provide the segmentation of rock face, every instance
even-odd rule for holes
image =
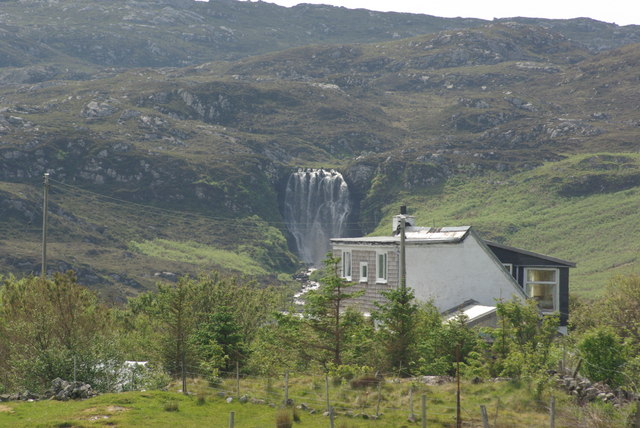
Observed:
[[[51,389],[45,393],[45,396],[51,397],[60,401],[67,401],[71,399],[85,399],[98,395],[92,388],[91,385],[78,381],[74,382],[69,382],[59,378],[57,378],[52,381]]]

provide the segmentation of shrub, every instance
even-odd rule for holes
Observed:
[[[609,328],[600,328],[589,331],[585,334],[578,346],[583,358],[583,363],[580,371],[592,381],[596,382],[603,381],[613,387],[621,385],[624,380],[621,370],[626,361],[626,355],[625,348],[619,336]]]
[[[175,412],[179,411],[179,407],[178,402],[174,401],[169,401],[164,404],[164,410],[170,412]]]
[[[290,412],[286,409],[280,409],[276,414],[276,428],[292,428],[293,422],[292,423],[292,418]]]

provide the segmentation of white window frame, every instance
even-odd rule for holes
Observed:
[[[359,282],[368,282],[369,270],[368,266],[368,262],[360,262],[359,273]]]
[[[383,284],[388,282],[388,252],[376,252],[376,283],[383,283]],[[383,258],[383,264],[381,264],[381,258]],[[381,267],[383,267],[383,271],[381,271]]]
[[[509,263],[503,263],[503,267],[507,270],[507,272],[513,276],[513,264]]]
[[[347,250],[343,250],[342,253],[342,277],[349,281],[351,281],[352,277],[352,255],[351,251]]]
[[[524,276],[523,280],[524,288],[525,292],[529,298],[534,298],[530,295],[529,288],[529,284],[535,284],[550,285],[553,287],[552,292],[553,305],[553,309],[541,308],[541,311],[550,313],[559,311],[559,296],[560,278],[560,274],[559,269],[555,268],[537,267],[530,267],[524,269]],[[555,281],[528,281],[528,271],[551,271],[555,272]]]

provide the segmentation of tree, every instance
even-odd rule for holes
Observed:
[[[387,357],[389,367],[394,370],[404,370],[404,374],[409,375],[409,369],[414,364],[416,355],[417,321],[418,306],[415,302],[414,291],[409,288],[403,287],[396,290],[383,291],[382,293],[386,300],[382,302],[375,302],[377,309],[372,315],[378,326],[378,337]]]
[[[608,327],[592,329],[585,334],[578,344],[578,348],[583,359],[580,371],[593,382],[603,381],[613,387],[617,387],[623,383],[625,379],[622,370],[627,360],[627,355],[625,347],[620,337],[616,334]]]
[[[0,349],[4,355],[0,359],[0,370],[3,383],[33,390],[43,389],[56,377],[72,379],[75,371],[77,378],[91,383],[99,390],[104,384],[104,374],[98,368],[102,362],[120,359],[114,335],[110,330],[111,320],[108,309],[100,303],[95,295],[86,288],[76,283],[75,273],[56,273],[52,279],[31,276],[20,279],[11,277],[5,280],[0,288]]]
[[[558,334],[559,314],[547,315],[541,314],[534,300],[528,300],[524,303],[514,300],[497,304],[497,313],[499,320],[499,327],[490,332],[494,339],[494,353],[495,359],[493,369],[503,375],[510,376],[519,376],[525,374],[533,374],[548,369],[556,362],[552,360],[553,344]]]
[[[640,346],[640,275],[635,274],[626,276],[616,276],[610,282],[605,291],[603,302],[604,309],[601,313],[606,324],[612,327],[624,337],[629,337],[636,346]]]
[[[296,320],[295,316],[281,317],[279,322],[291,332],[294,328],[298,330],[295,336],[299,339],[298,350],[303,357],[319,362],[326,369],[329,362],[337,366],[342,365],[342,356],[344,348],[344,337],[347,326],[344,321],[344,312],[347,300],[360,296],[362,292],[349,293],[348,289],[353,285],[339,276],[338,269],[340,258],[336,258],[328,254],[324,262],[327,268],[326,274],[320,281],[320,287],[306,294],[305,305],[301,320]]]

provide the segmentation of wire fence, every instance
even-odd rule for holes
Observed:
[[[458,411],[464,427],[538,426],[597,427],[631,426],[640,428],[640,407],[626,406],[591,407],[583,405],[557,391],[537,401],[526,398],[530,391],[521,393],[523,402],[518,403],[508,397],[501,399],[499,391],[508,389],[493,385],[487,380],[485,386],[473,384],[467,381],[462,383],[460,409],[456,407],[456,382],[450,377],[397,378],[394,373],[372,379],[368,386],[318,373],[313,374],[289,372],[266,377],[248,375],[239,371],[219,372],[220,378],[213,382],[206,382],[207,373],[195,366],[187,366],[185,372],[190,377],[191,393],[204,392],[227,399],[276,407],[294,406],[300,410],[329,416],[329,412],[337,418],[356,418],[405,420],[418,426],[422,425],[422,415],[426,414],[425,426],[457,426]],[[524,422],[518,413],[525,413],[533,417],[528,422]]]

